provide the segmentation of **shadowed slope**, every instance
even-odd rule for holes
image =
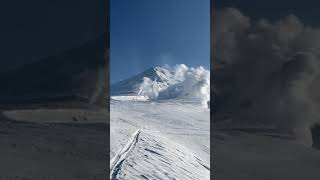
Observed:
[[[25,65],[17,69],[6,72],[1,72],[0,77],[1,86],[0,93],[0,102],[1,104],[42,102],[55,101],[68,101],[79,100],[86,103],[106,106],[107,88],[107,66],[105,53],[107,39],[107,35],[105,34],[98,38],[90,41],[80,47],[62,52],[61,54],[55,55],[34,63]]]

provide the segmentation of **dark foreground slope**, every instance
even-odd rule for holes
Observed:
[[[0,73],[0,80],[1,84],[0,93],[0,166],[0,179],[20,179],[37,180],[56,179],[63,180],[84,179],[103,179],[107,177],[106,173],[109,163],[107,154],[109,147],[109,121],[107,103],[108,90],[107,83],[107,55],[106,46],[107,38],[105,35],[90,41],[80,47],[69,50],[55,56],[49,57],[35,63],[26,65],[17,69]]]

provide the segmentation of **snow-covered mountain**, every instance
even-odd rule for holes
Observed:
[[[145,77],[150,79],[152,81],[156,81],[159,85],[161,87],[166,87],[171,84],[176,82],[174,79],[174,71],[161,67],[152,67],[154,68],[150,68],[139,74],[119,82],[112,85],[111,86],[111,95],[138,95],[141,85],[144,81]]]
[[[111,96],[142,96],[146,99],[153,100],[176,99],[182,99],[197,102],[202,104],[206,106],[208,101],[210,100],[210,72],[202,67],[194,68],[188,68],[185,64],[181,64],[174,67],[167,66],[151,68],[137,75],[112,85],[111,88]]]
[[[132,180],[139,179],[166,179],[203,180],[210,179],[210,110],[203,107],[202,103],[210,100],[210,72],[202,67],[194,68],[189,68],[185,65],[181,64],[174,67],[167,66],[151,68],[137,75],[122,81],[111,86],[110,113],[110,173],[110,179]]]

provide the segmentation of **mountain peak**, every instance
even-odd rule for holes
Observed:
[[[210,72],[201,66],[197,68],[188,68],[185,64],[180,64],[172,68],[168,66],[160,67],[152,67],[137,75],[112,85],[111,88],[111,95],[114,96],[137,96],[137,95],[146,97],[148,99],[158,100],[171,99],[182,99],[190,101],[199,102],[207,107],[207,103],[210,99]]]
[[[155,81],[162,84],[166,86],[167,85],[173,83],[174,79],[174,71],[173,71],[168,68],[156,66],[154,67],[149,68],[141,73],[127,79],[121,81],[112,85],[111,86],[111,93],[112,95],[125,94],[127,95],[132,94],[137,94],[139,91],[140,86],[143,82],[144,78],[148,78],[152,81]]]

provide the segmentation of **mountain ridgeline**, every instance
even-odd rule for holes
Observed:
[[[107,61],[108,55],[107,48],[108,36],[105,34],[95,39],[89,41],[81,46],[41,60],[9,71],[0,73],[0,80],[1,84],[0,93],[0,104],[18,104],[40,102],[44,103],[45,102],[77,101],[100,106],[107,106],[108,72]]]
[[[142,96],[149,100],[183,100],[191,102],[200,103],[204,106],[209,107],[210,95],[210,71],[200,66],[196,68],[190,68],[183,64],[179,64],[173,67],[168,66],[150,68],[143,72],[137,75],[114,84],[111,87],[111,96],[118,96],[120,95],[125,96]]]
[[[111,85],[111,87],[110,91],[111,95],[128,95],[137,94],[139,91],[140,87],[144,80],[144,76],[148,78],[152,81],[156,81],[160,84],[164,85],[168,85],[174,81],[173,79],[174,73],[173,71],[170,71],[164,68],[158,67],[152,67],[139,74]]]

